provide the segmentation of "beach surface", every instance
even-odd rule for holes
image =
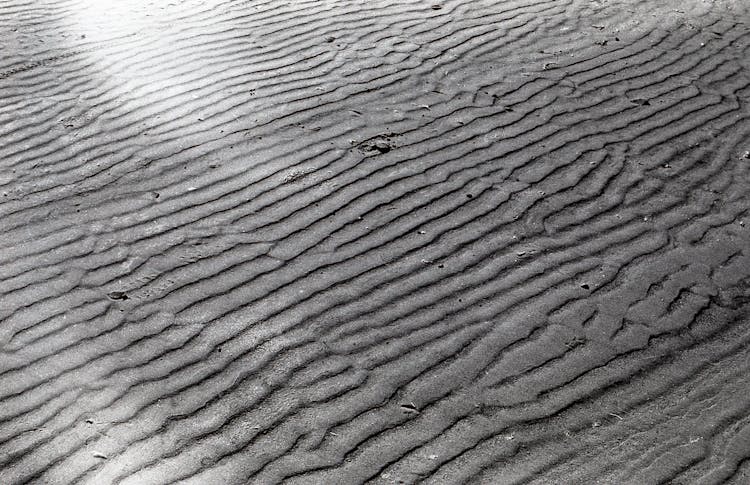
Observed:
[[[418,484],[749,484],[750,480],[750,3],[730,0],[309,0],[207,1],[3,0],[0,4],[0,484]]]

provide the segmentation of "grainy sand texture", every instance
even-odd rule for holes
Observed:
[[[0,484],[467,484],[750,484],[750,2],[743,0],[0,0]]]

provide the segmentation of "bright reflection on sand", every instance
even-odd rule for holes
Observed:
[[[75,5],[73,17],[77,28],[82,31],[89,41],[105,41],[121,37],[123,35],[133,34],[146,30],[150,30],[159,25],[159,12],[165,12],[165,7],[158,7],[147,1],[141,0],[118,1],[114,0],[83,0]]]
[[[193,17],[202,17],[199,13],[216,8],[220,0],[156,2],[152,0],[84,0],[75,4],[71,30],[80,36],[80,42],[87,46],[84,50],[94,69],[105,78],[109,87],[120,94],[135,89],[181,91],[175,78],[190,72],[188,60],[190,49],[185,47],[194,47],[197,43],[184,34],[185,29],[194,28],[211,30],[211,26],[198,26],[190,24]],[[193,70],[200,69],[200,65],[192,65]]]

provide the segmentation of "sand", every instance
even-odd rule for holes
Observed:
[[[7,0],[0,3],[0,484],[459,484],[563,484],[750,483],[750,4],[739,1],[551,0],[201,1]]]

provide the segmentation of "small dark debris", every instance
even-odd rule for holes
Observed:
[[[619,43],[620,39],[619,37],[615,37],[615,41],[618,41]]]
[[[564,343],[564,345],[570,349],[573,349],[586,343],[586,338],[576,337]]]
[[[95,458],[102,459],[107,459],[107,456],[104,454],[99,452],[95,452],[91,455]]]
[[[582,288],[586,290],[590,289],[590,286],[587,284],[582,284],[581,287]]]
[[[438,268],[442,268],[440,269],[444,268],[444,265],[443,264],[439,264],[438,267]]]
[[[472,194],[466,194],[466,197],[470,199],[474,197],[473,196]]]
[[[386,153],[390,151],[391,150],[391,146],[386,142],[382,140],[376,140],[373,145],[373,147],[381,153]]]
[[[89,419],[91,418],[87,419],[84,421],[88,424],[94,424],[94,423],[93,419]]]
[[[409,412],[414,412],[418,413],[419,412],[415,405],[412,403],[404,403],[406,404],[401,404],[401,407],[404,411]]]
[[[378,137],[378,138],[367,141],[361,144],[359,149],[365,153],[370,152],[378,152],[382,154],[389,152],[392,148],[392,147],[384,137]]]
[[[442,6],[438,4],[435,4],[430,7],[434,10],[441,10],[442,8]]]
[[[113,300],[127,300],[129,299],[128,295],[125,292],[115,291],[107,294],[108,297]]]
[[[637,104],[643,106],[650,106],[650,101],[646,99],[638,98],[630,100],[632,103]]]
[[[327,36],[329,37],[326,37],[326,42],[331,43],[335,41],[335,37],[331,36]]]
[[[290,183],[300,179],[307,175],[307,172],[301,171],[292,171],[292,172],[286,175],[283,180],[283,183]]]

